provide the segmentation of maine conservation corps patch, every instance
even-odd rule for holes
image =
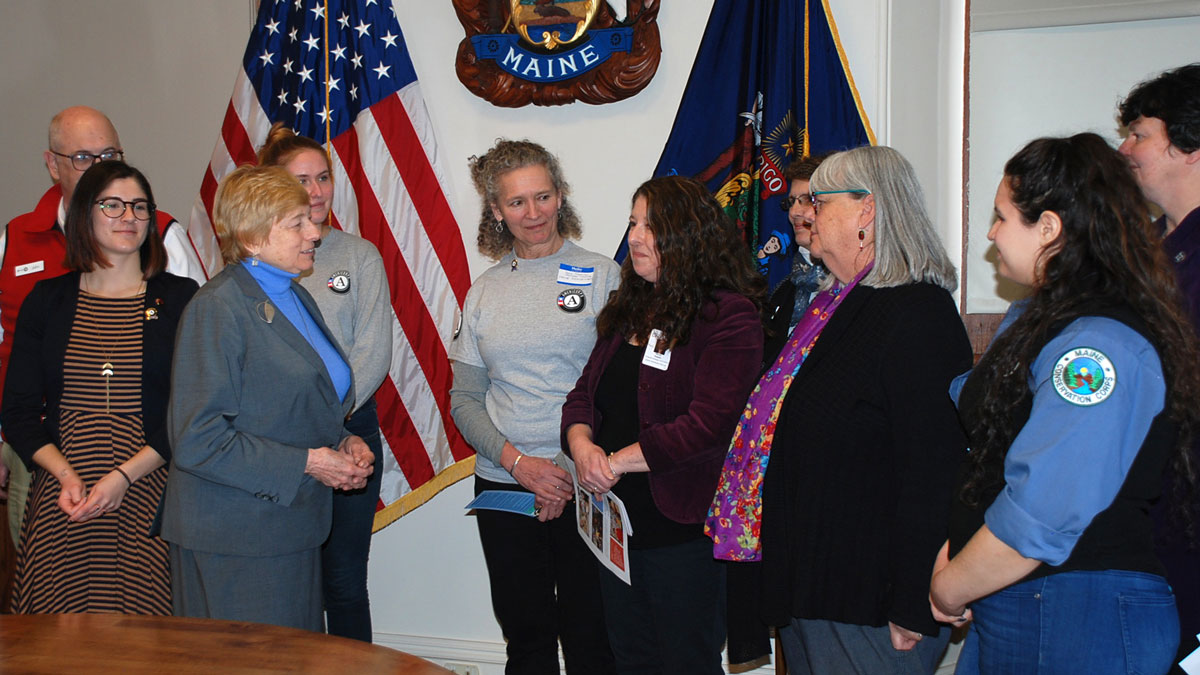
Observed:
[[[1114,392],[1117,382],[1116,371],[1111,361],[1103,352],[1088,347],[1079,347],[1066,352],[1055,364],[1052,377],[1054,388],[1063,399],[1076,405],[1089,406],[1097,404],[1108,398]]]

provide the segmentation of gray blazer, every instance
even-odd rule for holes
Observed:
[[[353,386],[340,402],[322,359],[280,310],[273,307],[253,277],[239,264],[230,265],[200,289],[185,310],[179,324],[167,425],[174,453],[163,503],[161,534],[165,540],[191,550],[228,555],[259,556],[283,555],[320,546],[330,531],[332,489],[304,473],[309,447],[336,446],[346,434],[342,425],[355,399]],[[296,283],[295,293],[333,344],[341,351],[310,295]]]

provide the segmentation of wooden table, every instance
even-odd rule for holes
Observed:
[[[342,675],[365,673],[398,673],[416,675],[445,675],[452,672],[404,652],[352,640],[289,628],[261,624],[204,619],[103,614],[60,614],[52,615],[0,615],[0,673],[331,673]]]

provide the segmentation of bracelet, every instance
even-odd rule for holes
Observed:
[[[510,475],[514,473],[518,463],[526,455],[520,454],[514,461],[509,471]]]
[[[127,487],[132,487],[132,481],[127,473],[119,467],[114,467],[114,471],[118,472],[127,482]]]
[[[610,471],[614,476],[619,477],[621,474],[618,473],[613,466],[611,460],[613,455],[608,455],[606,459],[609,467]]]

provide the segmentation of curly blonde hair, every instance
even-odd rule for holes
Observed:
[[[557,158],[540,144],[527,140],[512,140],[500,138],[494,146],[481,156],[470,158],[469,163],[471,177],[482,201],[480,221],[478,226],[477,245],[480,252],[491,259],[498,260],[512,249],[514,238],[509,229],[494,218],[493,211],[498,202],[498,183],[501,177],[514,170],[535,165],[544,167],[548,173],[552,183],[562,200],[557,216],[557,230],[560,235],[569,239],[577,239],[583,234],[579,219],[568,199],[570,188],[562,174],[562,170]]]

